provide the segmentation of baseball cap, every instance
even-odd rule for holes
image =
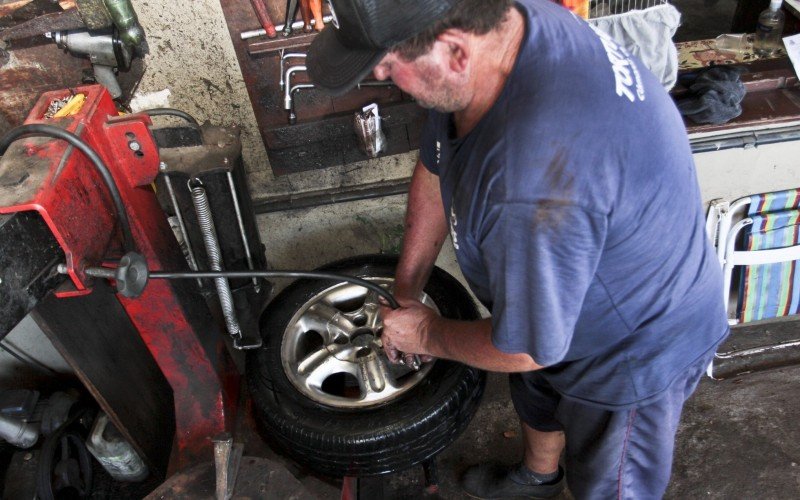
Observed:
[[[351,89],[372,71],[392,46],[412,37],[430,27],[454,6],[458,0],[328,0],[333,21],[317,35],[308,52],[306,62],[308,74],[315,85],[334,95],[340,95]]]

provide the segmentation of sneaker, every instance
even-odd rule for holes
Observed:
[[[503,465],[495,463],[485,463],[470,467],[465,473],[462,479],[462,486],[465,492],[471,497],[486,500],[500,499],[507,500],[516,499],[549,498],[556,496],[564,490],[565,484],[563,468],[559,467],[557,478],[551,482],[540,484],[527,484],[518,470],[521,464],[509,465]]]

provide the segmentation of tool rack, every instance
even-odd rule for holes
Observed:
[[[277,37],[271,39],[264,36],[243,39],[242,34],[259,28],[259,22],[249,0],[220,0],[238,60],[273,172],[279,175],[349,164],[369,159],[358,147],[358,139],[353,128],[354,113],[366,105],[375,102],[379,104],[388,148],[382,155],[396,154],[419,148],[418,140],[426,112],[398,88],[370,81],[340,97],[333,98],[313,87],[305,71],[300,69],[304,64],[302,56],[287,58],[281,63],[281,55],[305,53],[316,34],[303,32],[302,28],[294,30],[290,36],[285,36],[279,28]],[[285,24],[286,0],[265,0],[268,12],[276,26]],[[287,92],[282,85],[289,85],[288,102]]]

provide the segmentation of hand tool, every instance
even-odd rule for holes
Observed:
[[[282,29],[284,36],[290,36],[292,32],[295,27],[295,19],[296,13],[298,6],[298,0],[288,0],[287,3],[284,25]],[[305,24],[303,22],[296,27],[301,27]]]
[[[294,125],[297,121],[297,117],[295,109],[295,94],[301,90],[307,89],[311,89],[315,88],[314,84],[308,83],[299,83],[287,88],[288,90],[288,106],[287,111],[289,112],[288,117],[288,121],[290,125]]]
[[[132,60],[144,40],[144,33],[131,4],[131,0],[82,0],[77,3],[77,8],[70,8],[61,12],[42,15],[0,31],[0,40],[11,41],[42,35],[54,40],[58,47],[66,50],[76,56],[89,58],[92,64],[96,81],[106,87],[115,99],[122,97],[122,90],[116,78],[116,71],[125,71],[129,69]]]
[[[0,31],[0,39],[8,41],[42,35],[49,32],[85,29],[92,31],[101,31],[113,28],[117,30],[119,39],[131,48],[136,48],[144,41],[144,32],[139,22],[130,0],[84,0],[77,3],[77,8],[70,8],[60,12],[46,14],[15,25]]]
[[[286,24],[276,25],[276,31],[283,31],[285,36],[289,36],[294,29],[302,28],[304,24],[302,20],[298,21],[292,21],[291,24]],[[240,38],[243,40],[264,36],[266,33],[264,29],[257,29],[253,30],[243,31],[240,34]],[[324,15],[323,18],[324,23],[328,23],[333,19],[331,15]],[[316,20],[312,19],[312,23],[316,24]]]
[[[46,34],[47,38],[52,38],[60,49],[64,49],[77,56],[87,56],[91,61],[96,82],[106,87],[113,98],[118,98],[122,96],[122,90],[116,78],[115,70],[128,70],[132,59],[131,47],[120,40],[116,31],[102,33],[85,30],[69,30]]]
[[[309,0],[309,5],[311,13],[315,21],[314,25],[314,29],[321,32],[324,27],[324,24],[322,10],[322,0]]]
[[[277,36],[276,29],[268,13],[264,0],[251,0],[251,4],[262,27],[269,38],[273,38]]]
[[[292,106],[292,75],[299,72],[305,72],[307,69],[305,65],[295,65],[287,68],[282,76],[284,83],[283,87],[284,91],[284,110],[290,110]]]
[[[281,50],[280,55],[280,63],[279,68],[280,78],[279,85],[281,90],[284,90],[285,82],[284,67],[286,60],[296,58],[306,58],[308,54],[299,52],[286,52],[283,50]]]
[[[314,83],[300,83],[292,84],[292,76],[298,73],[307,71],[305,65],[298,65],[290,66],[283,70],[285,60],[295,57],[300,58],[304,58],[306,54],[298,53],[284,54],[281,58],[281,87],[284,92],[284,109],[289,112],[289,124],[295,124],[297,117],[295,111],[295,102],[294,94],[301,90],[315,88]],[[356,88],[359,89],[366,87],[389,87],[395,84],[390,81],[376,81],[371,80],[358,83]]]
[[[111,19],[113,26],[115,26],[119,32],[119,38],[125,43],[134,47],[138,47],[144,39],[144,31],[139,22],[130,0],[102,0],[102,3],[105,7]],[[87,29],[101,29],[92,25],[88,20],[86,14],[81,14],[87,21]],[[93,2],[87,2],[78,2],[80,13],[81,7],[84,3],[90,4]]]
[[[310,4],[310,0],[299,0],[300,9],[301,17],[303,21],[304,25],[303,29],[305,32],[309,32],[313,31],[312,22],[312,13]]]

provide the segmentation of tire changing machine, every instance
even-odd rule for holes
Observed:
[[[0,285],[0,302],[5,303],[0,335],[6,335],[29,311],[115,425],[155,473],[161,476],[213,457],[212,437],[233,431],[241,382],[219,321],[220,311],[208,280],[153,280],[136,299],[113,293],[106,281],[87,275],[88,267],[115,264],[123,255],[127,246],[116,208],[105,181],[85,155],[68,142],[36,133],[24,134],[0,154],[0,229],[4,240],[22,243],[0,258],[0,272],[7,273]],[[218,216],[216,234],[225,269],[242,270],[267,267],[241,165],[238,129],[206,126],[151,130],[152,122],[147,113],[120,115],[113,100],[103,86],[95,85],[43,94],[24,124],[58,127],[72,134],[96,152],[112,176],[128,218],[134,246],[152,269],[188,270],[207,256],[202,244],[202,225],[196,216],[186,217],[193,198],[186,184],[190,179],[214,198],[209,208]],[[240,280],[232,293],[240,320],[241,339],[258,338],[257,315],[269,295],[272,286],[263,280]],[[71,116],[48,119],[50,105],[78,94],[85,96],[85,103]],[[187,248],[197,248],[188,260]]]
[[[217,497],[226,496],[235,480],[241,448],[231,447],[241,380],[235,365],[238,357],[220,326],[229,319],[211,280],[154,280],[135,298],[117,292],[89,269],[105,266],[115,268],[132,245],[144,257],[150,270],[197,270],[216,265],[233,272],[267,268],[245,179],[238,130],[210,125],[153,129],[149,112],[119,115],[113,100],[101,85],[43,93],[24,125],[48,125],[67,131],[96,153],[117,186],[119,201],[109,194],[109,181],[74,144],[35,132],[21,134],[0,153],[0,237],[19,244],[0,249],[0,271],[13,265],[15,278],[0,281],[0,300],[4,305],[0,339],[29,312],[117,428],[159,478],[184,470],[175,479],[184,486],[191,483],[207,492],[210,486],[190,479],[214,456]],[[271,283],[262,279],[239,278],[228,291],[239,325],[232,344],[240,349],[259,347],[258,315],[271,294]],[[381,478],[344,478],[342,499],[375,497],[382,489]],[[238,472],[255,491],[262,491],[265,461],[253,461]],[[50,118],[52,104],[80,93],[86,100],[71,116]],[[426,493],[438,491],[434,457],[424,463]],[[119,291],[133,278],[109,272]],[[286,493],[303,491],[286,478]],[[216,252],[208,243],[210,230],[218,246]],[[119,221],[127,213],[130,235]],[[206,193],[204,203],[197,204],[202,190]]]

